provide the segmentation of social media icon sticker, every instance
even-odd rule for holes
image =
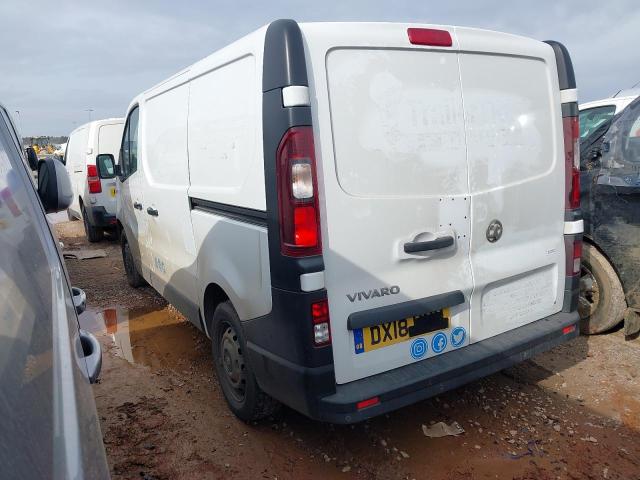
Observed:
[[[453,329],[451,333],[451,343],[453,347],[457,348],[463,345],[465,341],[466,337],[466,331],[464,327],[458,326]]]
[[[436,353],[440,353],[446,349],[447,343],[447,337],[443,332],[439,332],[433,336],[432,341],[432,350]]]
[[[410,353],[412,358],[417,360],[423,358],[427,352],[428,346],[427,341],[423,338],[418,338],[413,341],[410,346]]]

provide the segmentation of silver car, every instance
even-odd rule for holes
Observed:
[[[36,188],[21,146],[20,138],[5,108],[0,104],[0,476],[4,479],[50,478],[57,479],[110,478],[90,382],[95,381],[100,371],[101,361],[100,345],[92,335],[79,329],[77,313],[85,309],[85,296],[81,290],[71,288],[52,229],[46,219],[45,213],[66,209],[71,200],[71,185],[63,164],[51,158],[38,162],[38,184]]]

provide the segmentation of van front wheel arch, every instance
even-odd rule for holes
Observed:
[[[218,379],[228,406],[237,417],[246,422],[256,421],[272,415],[278,406],[277,402],[262,391],[257,383],[247,358],[246,351],[246,342],[243,335],[238,315],[230,302],[226,301],[219,304],[214,311],[211,332],[213,360]]]

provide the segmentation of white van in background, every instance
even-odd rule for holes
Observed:
[[[65,151],[64,162],[71,178],[74,195],[73,203],[68,209],[69,219],[83,219],[86,237],[91,243],[101,240],[105,229],[113,230],[116,225],[116,185],[115,174],[112,164],[108,165],[96,161],[99,154],[116,154],[120,148],[124,119],[119,118],[92,121],[79,127],[70,134]]]
[[[640,95],[640,88],[633,88],[620,91],[613,96],[599,100],[579,104],[580,136],[583,139],[605,122],[620,112],[625,108]]]
[[[270,413],[275,399],[313,418],[338,423],[356,422],[424,399],[514,364],[576,336],[578,286],[582,232],[579,198],[577,94],[571,61],[563,45],[478,29],[407,24],[341,23],[300,24],[281,19],[233,43],[136,97],[129,107],[118,167],[118,218],[125,269],[132,286],[147,281],[211,339],[215,368],[231,411],[246,421]]]

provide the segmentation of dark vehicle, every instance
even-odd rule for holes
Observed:
[[[40,160],[37,165],[38,179],[37,191],[29,171],[28,161],[15,128],[4,108],[0,104],[0,478],[5,479],[100,479],[109,477],[100,428],[90,383],[96,380],[101,367],[101,348],[94,336],[79,329],[77,314],[85,309],[85,295],[81,290],[70,287],[56,240],[44,213],[65,210],[71,201],[71,185],[64,165],[52,159]]]
[[[581,141],[581,184],[582,204],[585,223],[579,310],[582,318],[582,331],[589,334],[600,333],[610,329],[625,319],[625,335],[635,335],[640,329],[639,313],[640,309],[640,98],[634,101],[616,116],[602,124]]]

